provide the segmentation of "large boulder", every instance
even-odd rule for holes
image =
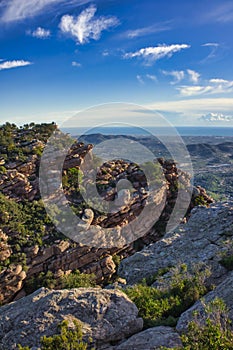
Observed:
[[[107,290],[103,290],[99,288],[83,288],[68,290],[58,290],[56,291],[42,288],[32,294],[17,301],[0,308],[0,350],[17,349],[17,344],[26,345],[37,348],[40,343],[40,339],[42,335],[50,336],[57,333],[57,327],[60,322],[65,319],[69,322],[76,319],[81,322],[85,339],[93,338],[93,346],[99,349],[110,346],[110,342],[120,341],[142,330],[143,322],[141,318],[138,318],[138,311],[135,305],[128,299],[126,295],[119,291]]]
[[[123,260],[120,265],[118,271],[119,276],[125,278],[128,284],[134,284],[145,278],[153,276],[161,269],[185,263],[188,267],[194,264],[205,264],[211,268],[211,274],[210,283],[219,284],[225,277],[227,271],[220,263],[223,254],[232,249],[230,243],[233,233],[233,202],[211,204],[210,208],[202,207],[197,207],[192,210],[190,219],[187,224],[180,225],[174,232],[168,233],[162,239],[130,257]]]
[[[126,341],[117,346],[112,349],[117,350],[159,350],[162,346],[164,347],[171,348],[183,346],[181,340],[177,332],[171,327],[159,326],[160,327],[151,328],[139,333],[132,336]]]

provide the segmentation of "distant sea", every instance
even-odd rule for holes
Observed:
[[[149,136],[151,132],[151,134],[170,135],[169,128],[163,127],[146,127],[146,130],[142,128],[134,127],[119,127],[107,127],[89,128],[88,132],[85,128],[60,128],[63,132],[71,134],[73,136],[79,136],[85,133],[86,135],[91,134],[118,135],[132,135]],[[233,137],[233,127],[176,127],[177,132],[182,136],[206,136],[210,137],[212,136],[217,137],[215,136],[224,137]]]

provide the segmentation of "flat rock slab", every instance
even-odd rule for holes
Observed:
[[[222,259],[222,254],[228,250],[230,246],[227,241],[232,240],[233,230],[233,202],[211,204],[210,208],[202,207],[197,207],[193,209],[191,216],[187,224],[180,225],[174,232],[168,233],[159,241],[136,253],[132,256],[123,260],[120,265],[118,271],[118,275],[127,280],[127,284],[131,285],[140,281],[144,278],[147,278],[157,274],[160,269],[176,266],[182,262],[188,265],[204,263],[211,268],[212,276],[212,283],[219,284],[225,277],[227,270],[218,262]]]

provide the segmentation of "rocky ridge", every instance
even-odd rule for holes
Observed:
[[[159,191],[155,192],[154,202],[163,209],[155,226],[148,230],[146,234],[135,242],[122,248],[101,249],[80,245],[69,240],[57,240],[47,246],[35,246],[22,250],[26,257],[27,270],[23,272],[20,263],[9,267],[0,272],[0,295],[1,303],[7,303],[26,295],[23,286],[26,280],[43,272],[52,271],[55,278],[63,274],[67,274],[76,269],[86,273],[95,273],[98,284],[108,281],[116,273],[116,265],[112,256],[117,255],[122,259],[133,254],[144,246],[160,239],[173,208],[176,200],[176,188],[178,179],[185,183],[184,194],[191,195],[192,189],[189,175],[180,171],[172,160],[165,160],[161,158],[157,160],[164,177],[164,182],[159,184]],[[121,159],[102,165],[99,172],[97,182],[100,192],[104,199],[110,200],[116,197],[116,186],[118,182],[126,179],[131,182],[134,190],[134,195],[131,199],[123,188],[118,194],[118,212],[106,216],[98,215],[87,209],[80,212],[81,217],[86,227],[93,225],[101,231],[101,228],[114,227],[119,231],[140,214],[147,202],[147,185],[145,177],[137,165],[133,164],[128,164]],[[28,156],[27,161],[17,160],[13,162],[1,160],[7,171],[0,175],[0,190],[7,197],[16,201],[26,200],[31,201],[40,198],[38,175],[40,156],[35,154]],[[64,176],[69,169],[75,168],[79,169],[86,155],[91,156],[92,145],[86,145],[81,142],[76,142],[70,149],[65,159],[63,170]],[[202,188],[195,188],[190,206],[191,210],[196,204],[196,198],[202,198],[207,205],[213,201]],[[0,256],[2,261],[10,257],[11,249],[7,244],[7,237],[4,231],[1,240],[2,251]],[[29,147],[30,151],[43,147],[44,143],[35,139],[28,143],[18,144],[18,147]],[[82,197],[67,192],[67,199],[76,205],[82,204]],[[85,217],[88,210],[89,216]]]
[[[126,349],[141,350],[159,350],[161,345],[170,348],[182,345],[180,335],[187,330],[187,325],[193,318],[193,311],[199,311],[199,322],[203,322],[206,316],[202,302],[207,303],[218,297],[222,299],[228,307],[230,319],[233,321],[232,301],[233,273],[224,268],[221,263],[222,258],[228,254],[233,254],[231,240],[233,232],[233,202],[211,204],[210,208],[200,207],[192,209],[190,220],[185,224],[181,224],[174,233],[168,233],[165,237],[122,261],[119,268],[119,274],[127,279],[127,283],[131,285],[146,277],[151,277],[161,268],[166,267],[177,266],[181,263],[186,263],[190,270],[193,263],[202,264],[209,267],[211,272],[210,279],[207,283],[214,283],[215,287],[204,296],[202,301],[198,301],[180,316],[176,327],[159,326],[143,330],[142,320],[138,316],[138,311],[134,304],[121,292],[116,289],[86,288],[52,291],[45,289],[41,289],[31,295],[4,306],[0,308],[0,350],[16,349],[17,342],[38,349],[39,337],[44,334],[49,335],[56,334],[56,325],[64,319],[68,320],[71,328],[74,319],[81,320],[85,339],[91,336],[93,341],[90,347],[94,345],[97,350],[122,350]],[[155,282],[154,287],[162,289],[163,283],[168,284],[172,274],[168,271]]]

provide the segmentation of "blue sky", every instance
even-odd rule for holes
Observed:
[[[233,32],[233,2],[220,0],[162,0],[121,0],[96,1],[80,0],[0,0],[0,123],[8,121],[20,124],[31,121],[55,121],[60,123],[80,110],[96,104],[112,102],[122,102],[135,103],[160,112],[174,125],[206,125],[233,126],[233,41],[231,33]]]

